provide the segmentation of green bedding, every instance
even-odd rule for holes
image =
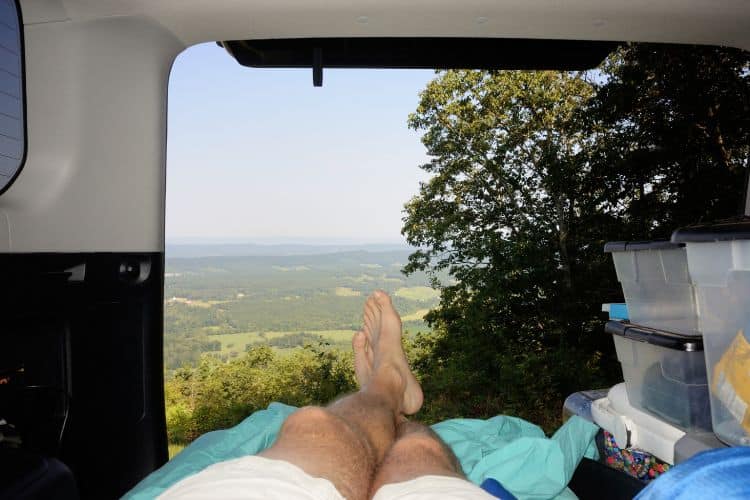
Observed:
[[[574,415],[549,439],[539,427],[517,418],[505,416],[498,416],[487,420],[469,419],[453,419],[436,424],[432,427],[454,451],[470,481],[479,484],[489,477],[497,480],[519,499],[576,498],[568,488],[567,484],[582,457],[598,458],[594,439],[598,427]],[[234,427],[204,434],[162,467],[148,476],[125,495],[126,499],[138,500],[154,498],[180,480],[214,463],[257,453],[272,444],[283,422],[297,408],[274,402],[265,410],[256,412]]]

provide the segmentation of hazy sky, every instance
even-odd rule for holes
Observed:
[[[167,167],[167,240],[174,242],[202,239],[266,242],[403,242],[400,232],[403,204],[418,192],[419,181],[427,178],[418,166],[428,160],[417,133],[406,128],[407,115],[415,110],[419,93],[434,75],[433,71],[401,70],[324,70],[324,87],[313,88],[311,70],[273,69],[253,69],[242,67],[214,43],[189,48],[176,60],[170,77]]]

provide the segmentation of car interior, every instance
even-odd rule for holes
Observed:
[[[325,85],[325,68],[550,69],[577,71],[595,67],[620,44],[634,41],[726,46],[750,50],[750,9],[746,0],[659,2],[483,0],[464,2],[436,1],[248,0],[0,0],[0,199],[0,478],[0,498],[117,498],[168,460],[163,387],[163,340],[166,162],[168,82],[173,60],[190,45],[214,41],[239,65],[260,68],[310,68],[310,85]],[[570,486],[581,497],[598,498],[603,485],[619,481],[621,498],[631,498],[641,486],[597,464],[583,462]]]

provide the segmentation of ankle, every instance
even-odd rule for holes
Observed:
[[[386,400],[395,413],[400,413],[406,386],[406,379],[397,367],[390,363],[383,363],[375,368],[373,375],[365,390],[378,395],[385,400]]]

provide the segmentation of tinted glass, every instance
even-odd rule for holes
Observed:
[[[25,148],[25,133],[23,66],[22,39],[20,21],[16,3],[12,0],[0,0],[0,193],[7,189],[16,176],[22,166]]]

